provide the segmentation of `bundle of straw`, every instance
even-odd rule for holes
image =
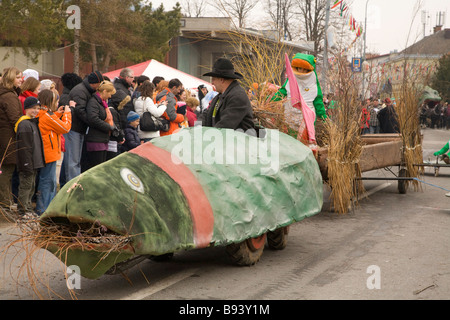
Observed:
[[[398,122],[403,144],[403,157],[402,161],[407,171],[407,177],[418,177],[423,174],[425,168],[413,165],[424,162],[423,161],[422,138],[420,130],[420,88],[423,86],[417,82],[417,78],[414,78],[414,75],[408,76],[406,69],[406,63],[405,61],[404,76],[401,85],[395,94],[397,98],[396,112],[398,116]],[[415,191],[419,191],[421,186],[417,180],[411,180]]]
[[[268,128],[277,129],[283,132],[294,134],[287,123],[284,105],[286,99],[279,101],[270,101],[277,90],[279,85],[284,81],[284,72],[285,66],[284,59],[284,55],[287,50],[286,45],[279,41],[267,40],[261,37],[229,31],[228,34],[230,39],[229,43],[234,48],[236,53],[232,60],[236,70],[244,76],[240,83],[248,90],[250,100],[252,103],[254,114],[258,122],[263,126]]]
[[[337,106],[333,114],[333,119],[328,119],[325,124],[324,137],[324,141],[328,150],[327,166],[328,170],[327,175],[328,178],[327,183],[331,189],[331,196],[333,199],[334,209],[339,213],[347,213],[352,206],[356,204],[357,194],[363,192],[363,186],[360,180],[354,179],[361,176],[361,172],[359,164],[363,144],[361,140],[360,131],[361,108],[358,99],[357,85],[354,81],[348,69],[348,63],[343,57],[337,57],[336,67],[333,71],[332,77],[338,93],[336,97],[336,102]]]

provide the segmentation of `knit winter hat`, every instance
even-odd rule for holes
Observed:
[[[27,97],[24,102],[24,110],[31,108],[37,105],[41,105],[39,100],[35,97]]]
[[[25,80],[30,77],[32,77],[38,80],[39,80],[39,75],[38,71],[31,69],[25,69],[27,70],[23,71],[23,75],[24,79]]]
[[[51,90],[53,85],[54,88],[54,84],[55,85],[53,81],[49,79],[45,79],[40,81],[41,85],[40,91],[47,90]]]
[[[94,71],[96,72],[92,72],[88,77],[88,82],[91,84],[95,84],[100,83],[104,80],[102,74],[98,71]]]
[[[127,122],[129,122],[129,123],[134,121],[138,119],[140,119],[140,117],[136,112],[132,111],[130,111],[127,116]]]

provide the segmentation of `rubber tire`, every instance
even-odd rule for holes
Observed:
[[[255,247],[251,244],[252,239],[248,239],[239,243],[233,243],[226,246],[226,251],[230,258],[233,263],[242,266],[250,266],[256,264],[260,259],[262,255],[264,248],[264,241],[261,246]]]
[[[398,190],[400,194],[406,194],[408,187],[408,181],[404,180],[398,180]],[[407,170],[403,168],[404,169],[400,169],[398,177],[406,177],[407,175]]]
[[[288,227],[283,227],[267,233],[267,239],[268,247],[273,250],[282,250],[286,247],[288,239],[289,227],[287,226]]]
[[[156,262],[165,262],[169,261],[173,258],[174,254],[175,253],[167,253],[165,254],[164,254],[156,256],[151,256],[149,259]]]

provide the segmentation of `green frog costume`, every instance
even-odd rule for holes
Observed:
[[[446,144],[441,150],[437,151],[432,155],[437,156],[439,156],[447,153],[448,152],[450,147],[449,148],[450,141],[449,139]]]
[[[316,64],[316,58],[312,55],[297,53],[293,58],[291,64],[299,86],[300,92],[308,107],[315,112],[316,118],[325,119],[327,118],[326,112],[323,101],[323,96],[321,88],[315,68]],[[290,91],[288,81],[287,79],[284,84],[277,92],[272,99],[274,101],[279,101],[287,97],[290,97]],[[302,68],[310,71],[306,73],[299,73],[295,68]]]

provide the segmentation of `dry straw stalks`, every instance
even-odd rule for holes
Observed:
[[[5,268],[5,272],[9,271],[9,278],[15,280],[17,287],[22,286],[30,290],[40,299],[47,299],[52,297],[63,298],[63,296],[52,288],[50,283],[55,274],[51,271],[54,264],[59,265],[66,279],[68,278],[65,259],[56,260],[47,250],[41,250],[57,245],[59,249],[53,254],[58,257],[67,257],[67,252],[73,248],[78,249],[95,250],[97,244],[104,244],[109,247],[107,251],[101,251],[102,257],[99,263],[112,252],[117,251],[126,246],[131,240],[131,236],[123,236],[112,233],[99,223],[89,224],[56,224],[49,220],[43,221],[36,217],[28,216],[18,220],[14,232],[10,234],[14,239],[0,249],[0,260],[10,268]],[[67,288],[70,298],[76,299],[76,292],[68,286]]]
[[[349,70],[348,63],[344,57],[337,56],[335,66],[330,73],[330,79],[334,84],[337,93],[335,102],[337,106],[330,117],[325,123],[324,141],[328,149],[327,165],[328,169],[328,178],[327,183],[331,189],[331,196],[333,200],[334,210],[339,213],[347,213],[349,209],[356,204],[357,194],[365,191],[360,180],[354,179],[361,176],[361,172],[359,162],[362,151],[362,144],[360,133],[360,127],[361,111],[357,89],[359,86]]]
[[[420,129],[420,107],[419,103],[421,94],[421,89],[424,85],[419,83],[417,75],[412,74],[408,74],[406,67],[406,60],[403,67],[404,78],[399,88],[395,94],[397,103],[396,108],[403,146],[403,165],[407,171],[407,177],[418,177],[424,174],[424,167],[415,166],[414,164],[419,164],[423,162],[422,137]],[[421,186],[418,180],[412,180],[411,184],[413,185],[415,191],[421,190]]]
[[[284,80],[285,62],[284,56],[287,51],[290,54],[286,45],[279,41],[266,39],[249,34],[228,31],[229,43],[234,48],[235,54],[232,60],[236,70],[244,76],[240,83],[249,91],[249,97],[252,103],[254,114],[260,125],[267,128],[276,129],[296,137],[297,135],[296,129],[290,128],[285,118],[285,112],[284,105],[286,98],[279,101],[270,101],[277,90],[276,84],[282,84]]]

